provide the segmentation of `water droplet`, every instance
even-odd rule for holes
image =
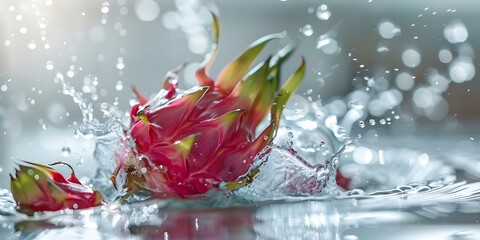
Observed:
[[[135,7],[135,12],[138,18],[143,21],[152,21],[156,19],[159,16],[160,12],[160,8],[157,2],[156,2],[152,0],[140,0],[136,2]]]
[[[444,36],[447,40],[449,42],[453,44],[458,43],[465,42],[469,35],[465,25],[461,22],[457,20],[456,20],[448,24],[444,29]]]
[[[331,12],[329,10],[327,5],[323,4],[317,8],[316,13],[317,18],[321,19],[319,20],[324,20],[324,21],[328,20],[331,16]]]
[[[124,87],[123,88],[123,83],[120,79],[119,82],[118,80],[115,86],[115,89],[118,91],[122,91]]]
[[[389,50],[387,47],[383,46],[378,46],[377,48],[377,52],[381,53],[385,53],[390,51]]]
[[[358,237],[355,235],[345,235],[343,238],[343,240],[358,240]],[[372,0],[369,0],[370,3]]]
[[[48,60],[45,67],[47,70],[53,70],[54,69],[53,62],[52,60]]]
[[[104,27],[99,25],[98,25],[91,27],[89,34],[90,39],[94,42],[100,42],[104,40],[106,33]]]
[[[66,75],[68,76],[66,77],[73,78],[75,76],[75,72],[71,70],[69,70],[70,71],[67,71]]]
[[[206,52],[208,47],[208,39],[205,35],[201,34],[197,34],[188,38],[188,46],[191,52],[195,53],[196,54],[202,54]]]
[[[141,173],[145,174],[147,171],[148,170],[144,167],[142,168],[141,169]]]
[[[80,158],[77,164],[77,166],[82,166],[84,162],[84,158]]]
[[[412,89],[415,83],[413,76],[406,72],[402,72],[397,75],[396,80],[397,87],[401,90],[407,91]]]
[[[388,21],[384,21],[380,23],[378,27],[378,31],[381,36],[386,39],[390,39],[396,36],[400,35],[401,31],[398,27],[395,26],[392,22]]]
[[[293,138],[294,136],[293,132],[288,132],[288,136],[289,138]]]
[[[116,68],[119,70],[123,70],[125,66],[124,62],[123,64],[123,59],[124,58],[120,57],[117,59]]]
[[[370,125],[373,126],[377,123],[376,122],[374,119],[370,119],[369,122]]]
[[[414,91],[413,98],[413,100],[416,106],[420,108],[427,108],[432,107],[438,103],[440,99],[438,93],[431,88],[429,87],[420,87]]]
[[[420,64],[421,60],[421,56],[419,52],[413,49],[406,49],[402,54],[402,60],[405,66],[412,68],[414,68],[418,66]]]
[[[73,209],[78,209],[78,204],[75,203],[72,205]]]
[[[439,60],[443,63],[449,63],[452,59],[452,55],[451,51],[450,51],[446,49],[442,49],[441,51],[440,49],[438,56]]]
[[[314,32],[313,27],[309,24],[305,25],[301,30],[301,31],[304,35],[308,37],[312,35]]]
[[[71,151],[69,147],[67,146],[63,146],[61,150],[63,158],[64,157],[68,157],[70,155]]]
[[[340,49],[339,49],[337,41],[335,39],[331,38],[327,35],[324,34],[318,39],[316,47],[317,49],[321,49],[325,54],[333,54],[339,52]]]
[[[463,83],[463,82],[472,80],[476,73],[475,67],[470,59],[466,58],[458,58],[451,63],[449,67],[449,73],[450,77],[454,82],[459,83]]]
[[[123,15],[127,15],[128,13],[128,8],[126,7],[121,7],[120,10],[120,14]]]
[[[8,86],[4,84],[0,87],[0,89],[2,92],[6,92],[8,90]]]
[[[11,40],[8,40],[8,39],[4,41],[4,45],[8,47],[9,46],[11,45]]]
[[[386,120],[384,119],[380,119],[379,122],[381,125],[385,125],[386,124]]]
[[[372,161],[374,157],[373,154],[374,152],[368,148],[361,146],[354,150],[352,154],[353,160],[359,164],[368,164]]]
[[[287,104],[284,110],[284,115],[287,120],[292,121],[298,120],[304,117],[308,114],[309,110],[308,103],[304,98],[298,95],[294,95],[291,99]]]
[[[358,125],[359,125],[360,128],[364,128],[365,126],[365,122],[363,121],[359,121]]]

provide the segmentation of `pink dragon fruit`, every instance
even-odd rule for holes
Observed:
[[[187,91],[180,91],[177,87],[174,75],[178,69],[168,74],[163,89],[150,100],[133,88],[139,102],[131,109],[131,126],[122,142],[124,147],[116,152],[117,167],[111,178],[115,186],[122,185],[131,193],[139,189],[149,190],[161,197],[184,197],[196,194],[201,194],[218,187],[221,182],[232,182],[247,172],[257,154],[272,142],[279,124],[281,112],[289,98],[296,90],[304,75],[305,65],[303,59],[300,66],[278,91],[281,63],[293,52],[293,45],[289,45],[248,72],[251,66],[265,45],[273,39],[281,37],[281,34],[268,35],[254,42],[236,59],[227,65],[219,74],[215,81],[206,74],[216,54],[219,36],[219,22],[214,15],[212,51],[196,72],[196,78],[200,86]],[[270,112],[270,124],[257,135],[257,125]],[[117,183],[117,175],[121,172],[126,173],[126,183]]]
[[[103,204],[103,196],[98,192],[81,184],[75,175],[72,168],[67,164],[72,170],[70,178],[66,179],[58,172],[47,166],[28,162],[21,163],[16,172],[15,177],[11,176],[11,191],[20,211],[30,214],[39,211],[54,211],[64,209],[82,209],[97,206]],[[53,165],[60,163],[54,163]]]

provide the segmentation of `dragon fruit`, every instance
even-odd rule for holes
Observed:
[[[206,74],[217,52],[219,33],[219,21],[214,15],[212,37],[213,42],[211,51],[195,73],[196,78],[200,86],[184,91],[177,88],[176,74],[181,69],[176,69],[167,74],[163,88],[151,99],[147,99],[135,88],[133,89],[138,99],[138,103],[132,107],[130,116],[131,120],[130,128],[121,141],[123,147],[116,151],[117,166],[111,178],[115,186],[126,188],[130,194],[140,189],[148,190],[160,197],[185,197],[206,192],[217,187],[223,182],[233,182],[248,171],[256,155],[265,147],[271,143],[276,134],[282,111],[290,96],[295,92],[305,73],[304,60],[279,91],[280,68],[283,61],[290,56],[294,49],[294,44],[288,45],[272,57],[265,60],[249,71],[251,66],[266,44],[273,39],[280,38],[283,34],[274,34],[263,37],[253,43],[237,58],[226,66],[219,74],[215,81]],[[257,127],[261,121],[270,111],[270,123],[264,130],[257,134]],[[119,181],[119,174],[126,176],[123,182]]]
[[[39,211],[54,211],[64,209],[82,209],[97,206],[104,203],[102,195],[98,192],[81,184],[75,175],[72,168],[68,164],[61,162],[50,165],[65,164],[72,169],[71,177],[67,179],[60,173],[47,166],[29,162],[24,162],[18,166],[15,177],[11,176],[11,191],[20,211],[30,214]]]

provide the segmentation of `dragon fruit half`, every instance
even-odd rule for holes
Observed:
[[[72,170],[71,177],[67,179],[60,173],[47,166],[29,162],[24,162],[18,166],[15,176],[11,176],[11,191],[20,211],[30,214],[37,211],[54,211],[64,209],[83,209],[101,205],[104,203],[103,196],[98,192],[81,184],[75,175],[72,167],[66,163],[60,162],[50,165],[65,164]]]

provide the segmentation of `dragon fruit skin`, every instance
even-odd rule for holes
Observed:
[[[219,183],[233,181],[248,171],[256,154],[271,143],[276,133],[283,107],[298,87],[305,72],[305,65],[303,59],[300,66],[278,92],[281,63],[290,56],[294,49],[293,45],[289,45],[248,72],[253,62],[267,43],[273,39],[281,37],[281,34],[268,35],[251,44],[238,58],[227,65],[219,74],[215,81],[206,75],[217,51],[219,31],[218,20],[214,15],[212,51],[196,72],[196,77],[200,86],[184,92],[178,90],[172,72],[167,77],[163,89],[150,101],[133,88],[140,102],[131,109],[131,127],[122,141],[124,146],[116,154],[117,167],[111,179],[117,187],[117,175],[121,172],[126,173],[126,182],[122,185],[131,193],[139,189],[149,190],[163,197],[184,196],[204,193],[211,189],[218,187]],[[257,126],[270,110],[270,125],[256,136]]]
[[[83,209],[101,205],[104,203],[103,196],[98,192],[81,184],[72,170],[71,176],[67,179],[60,173],[47,166],[29,162],[24,162],[18,166],[15,177],[11,176],[11,191],[20,211],[30,214],[40,211],[55,211],[63,209]]]

